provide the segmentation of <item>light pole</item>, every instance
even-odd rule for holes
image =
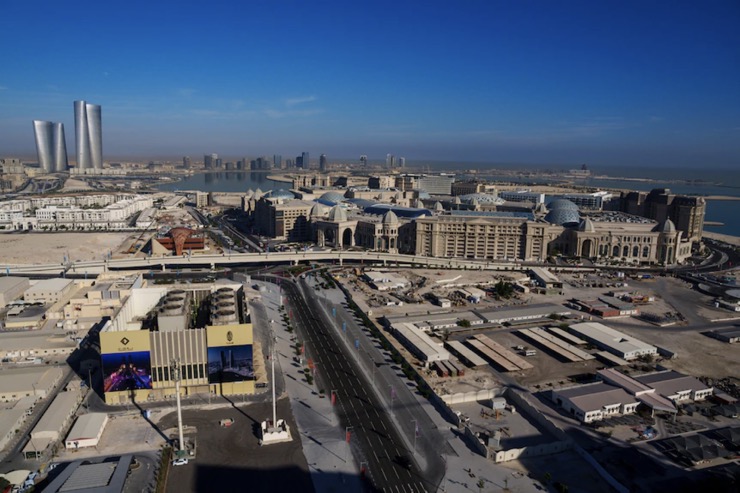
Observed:
[[[171,361],[171,372],[172,376],[175,381],[178,424],[179,440],[179,449],[178,458],[181,458],[182,452],[185,450],[184,445],[184,440],[182,419],[181,402],[180,393],[181,375],[179,362],[179,358],[173,358]]]
[[[347,452],[349,448],[350,450],[351,434],[353,427],[349,426],[345,428],[345,440],[347,444],[347,446],[345,449],[345,463],[347,460]]]

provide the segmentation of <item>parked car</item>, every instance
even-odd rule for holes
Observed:
[[[188,459],[186,458],[179,458],[181,459],[177,459],[173,460],[172,465],[174,466],[187,465],[188,463]]]

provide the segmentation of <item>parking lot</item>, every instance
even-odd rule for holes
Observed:
[[[261,447],[258,443],[258,424],[272,414],[271,403],[254,403],[249,405],[215,410],[183,410],[183,421],[186,425],[197,429],[197,459],[184,466],[171,467],[166,491],[180,493],[185,491],[256,492],[293,491],[308,492],[313,491],[307,462],[303,454],[300,440],[294,431],[294,439],[290,442]],[[278,401],[278,416],[287,420],[292,429],[297,431],[287,398]],[[177,422],[176,413],[171,413],[159,419],[158,424],[161,429],[175,428]],[[228,418],[235,420],[230,427],[220,427],[219,421]]]

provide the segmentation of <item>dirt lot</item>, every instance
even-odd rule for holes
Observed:
[[[100,259],[111,251],[116,252],[118,248],[128,237],[129,233],[83,233],[48,233],[33,232],[22,234],[0,234],[0,251],[2,251],[1,262],[7,264],[46,264],[58,262],[61,264],[67,255],[72,261],[81,260],[91,260]]]

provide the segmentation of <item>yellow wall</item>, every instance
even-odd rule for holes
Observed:
[[[213,347],[234,346],[249,345],[253,344],[252,324],[230,324],[232,325],[212,326],[206,326],[207,347]]]
[[[100,340],[101,354],[106,354],[125,353],[143,351],[150,351],[150,332],[147,330],[136,330],[132,331],[100,332]]]

